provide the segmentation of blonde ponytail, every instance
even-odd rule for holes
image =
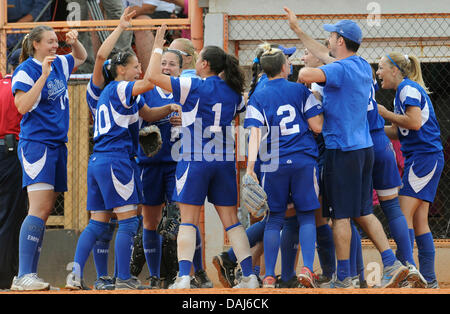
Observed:
[[[426,93],[430,93],[423,80],[421,68],[419,59],[414,55],[405,55],[397,52],[393,52],[387,55],[388,60],[391,64],[399,69],[402,75],[417,83],[422,87],[423,87]]]

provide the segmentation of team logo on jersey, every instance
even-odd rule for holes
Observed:
[[[40,159],[33,163],[28,162],[24,155],[23,150],[22,148],[21,153],[21,154],[23,166],[24,170],[29,177],[33,180],[34,180],[41,171],[43,168],[46,162],[47,152],[47,147],[42,157]]]
[[[427,175],[420,177],[419,177],[415,174],[413,169],[414,163],[411,165],[408,176],[408,181],[415,193],[419,193],[430,181],[433,177],[437,167],[437,160],[434,167]]]
[[[58,79],[55,79],[48,82],[47,83],[48,95],[48,99],[50,100],[54,100],[64,94],[66,90],[66,87],[63,81]]]

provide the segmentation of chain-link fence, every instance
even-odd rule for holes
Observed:
[[[323,29],[323,24],[328,23],[333,24],[342,19],[351,19],[358,23],[362,30],[364,38],[358,53],[377,69],[377,63],[382,56],[393,51],[398,51],[405,54],[418,56],[422,64],[423,77],[426,84],[431,92],[430,96],[441,128],[441,137],[444,148],[446,162],[434,203],[430,206],[429,221],[434,238],[450,238],[450,171],[447,161],[450,156],[450,95],[450,13],[443,14],[395,14],[375,16],[359,15],[303,15],[298,17],[300,27],[312,37],[318,40],[326,40],[330,34]],[[240,64],[246,69],[248,88],[251,80],[251,67],[256,51],[257,46],[264,41],[280,44],[288,47],[297,46],[297,51],[290,59],[294,66],[294,74],[292,79],[296,80],[297,72],[303,65],[300,59],[304,52],[304,46],[290,29],[285,16],[259,16],[225,16],[224,45],[229,52],[234,54],[239,58]],[[381,89],[376,93],[376,100],[392,111],[395,92]],[[377,207],[375,212],[382,222],[388,232],[386,219]]]

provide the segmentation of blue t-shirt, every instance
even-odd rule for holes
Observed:
[[[132,90],[135,82],[119,81],[111,81],[103,90],[98,101],[94,121],[94,152],[110,152],[123,154],[127,154],[131,158],[136,155],[138,144],[139,122],[139,111],[145,104],[142,95],[132,96]]]
[[[49,145],[59,145],[68,141],[67,135],[69,127],[69,99],[67,86],[67,82],[74,66],[74,59],[72,55],[69,54],[65,55],[57,55],[51,66],[52,70],[49,75],[41,92],[31,110],[23,115],[21,122],[21,131],[19,135],[21,139],[39,142]],[[12,84],[12,91],[14,95],[19,89],[27,93],[31,89],[42,74],[42,63],[35,59],[30,57],[18,66],[13,75]]]
[[[189,161],[235,161],[234,146],[234,129],[231,125],[236,114],[245,111],[245,103],[243,97],[230,88],[219,76],[212,76],[205,79],[193,77],[171,77],[171,82],[174,100],[182,105],[182,119],[181,138],[178,142],[181,146],[179,150],[181,155],[176,159],[181,159]]]
[[[324,111],[324,119],[323,134],[325,141],[326,149],[339,149],[343,151],[349,151],[361,149],[373,146],[370,134],[367,116],[367,111],[371,89],[373,84],[372,77],[372,70],[369,64],[362,58],[358,56],[352,56],[320,67],[326,77],[326,82],[323,84],[324,88],[323,105]]]
[[[304,155],[308,155],[314,157],[318,157],[318,148],[312,132],[309,128],[307,120],[310,118],[320,114],[323,110],[321,104],[316,98],[304,85],[287,81],[286,79],[281,78],[279,79],[269,80],[265,83],[265,87],[254,93],[248,103],[246,116],[244,124],[244,128],[269,126],[268,133],[263,134],[260,150],[260,157],[263,163],[273,162],[274,152],[278,147],[279,164],[294,162]],[[269,149],[272,160],[267,160],[263,152],[265,146]]]
[[[421,127],[418,131],[406,129],[398,127],[398,134],[401,145],[401,150],[405,157],[406,158],[411,155],[417,153],[424,153],[439,152],[443,149],[440,137],[440,128],[438,124],[433,106],[429,97],[424,89],[417,83],[407,78],[405,78],[399,85],[396,92],[394,103],[394,113],[398,114],[405,115],[406,111],[409,106],[418,106],[421,110],[421,116],[422,120]]]
[[[150,123],[157,126],[160,130],[162,141],[162,146],[159,152],[151,158],[147,157],[139,146],[138,153],[139,163],[145,164],[165,162],[175,162],[171,154],[171,150],[174,143],[179,137],[173,138],[172,135],[172,126],[169,119],[177,113],[173,113],[158,121]],[[166,94],[164,92],[159,86],[155,86],[155,88],[143,94],[146,104],[151,108],[164,106],[170,104],[175,103],[172,93]],[[144,121],[141,127],[142,128],[151,124]]]

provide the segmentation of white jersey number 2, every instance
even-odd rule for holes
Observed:
[[[296,112],[295,109],[292,105],[288,104],[285,105],[281,106],[280,106],[277,111],[277,115],[282,116],[287,111],[289,115],[281,119],[280,123],[281,135],[286,136],[284,135],[289,135],[293,134],[301,132],[300,131],[300,129],[299,124],[295,124],[288,128],[287,124],[293,122],[296,116]]]

